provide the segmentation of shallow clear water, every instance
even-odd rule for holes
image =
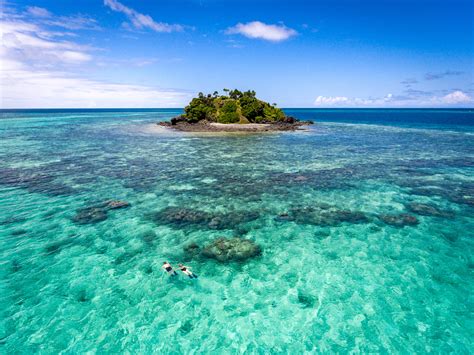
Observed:
[[[93,111],[5,111],[0,122],[0,353],[44,353],[97,351],[114,353],[126,350],[133,352],[211,353],[332,351],[469,353],[473,351],[474,227],[474,112],[465,110],[443,111],[406,111],[290,110],[289,114],[318,121],[308,131],[254,135],[200,135],[168,132],[153,125],[178,113],[171,110]],[[240,262],[227,263],[186,255],[182,248],[192,242],[202,246],[220,236],[249,238],[262,246],[263,255]],[[132,207],[108,211],[106,220],[97,223],[75,224],[76,211],[109,199],[127,200]],[[187,223],[152,218],[170,206],[219,219],[217,226],[198,218]],[[175,264],[184,260],[200,276],[198,280],[166,276],[159,267],[165,259]],[[400,213],[416,217],[418,224],[391,225],[385,215],[401,219]]]

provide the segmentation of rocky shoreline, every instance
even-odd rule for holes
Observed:
[[[310,125],[314,122],[308,121],[299,121],[293,118],[287,118],[287,120],[267,123],[248,123],[244,124],[234,123],[227,124],[211,122],[204,120],[194,123],[190,123],[184,120],[173,119],[169,122],[162,122],[156,123],[160,126],[165,127],[184,132],[261,132],[284,131],[291,131],[302,130],[306,126]]]

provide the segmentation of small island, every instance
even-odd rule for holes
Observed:
[[[170,122],[158,122],[159,125],[172,128],[177,130],[191,132],[254,132],[277,131],[292,131],[300,129],[306,125],[313,124],[309,121],[300,121],[294,117],[288,116],[274,104],[270,104],[257,98],[255,91],[250,90],[242,92],[235,89],[234,90],[224,89],[224,94],[221,95],[216,91],[212,94],[205,95],[201,92],[185,107],[184,114],[171,119]]]

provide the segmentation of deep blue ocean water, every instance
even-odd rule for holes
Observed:
[[[286,353],[321,352],[472,353],[474,334],[474,110],[342,110],[286,109],[287,114],[316,122],[306,131],[262,134],[193,134],[168,131],[154,123],[176,116],[181,110],[3,110],[0,115],[0,353],[158,352],[163,353]],[[191,242],[203,246],[222,236],[250,239],[262,247],[262,255],[242,261],[220,262],[183,251]],[[79,224],[81,213],[110,199],[127,200],[131,207],[96,213],[95,223]],[[200,276],[198,280],[167,276],[160,268],[165,259],[174,265],[183,261]]]

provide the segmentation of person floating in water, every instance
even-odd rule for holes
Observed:
[[[198,276],[191,271],[189,267],[182,265],[184,264],[179,264],[179,269],[186,275],[190,278],[198,278]]]
[[[162,268],[167,272],[169,276],[173,276],[177,275],[176,271],[174,270],[170,264],[166,261],[163,264]]]

